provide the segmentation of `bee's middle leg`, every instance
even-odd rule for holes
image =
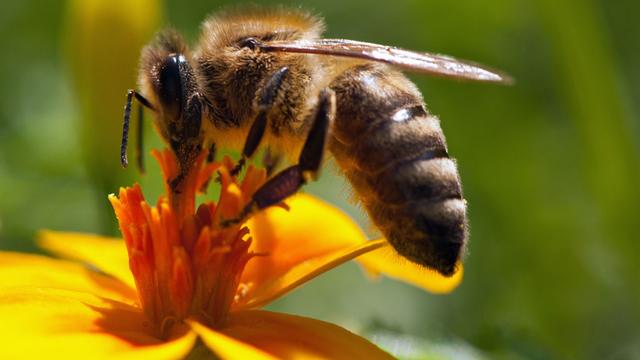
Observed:
[[[264,87],[258,98],[257,106],[258,114],[251,127],[248,134],[242,151],[241,158],[230,172],[232,176],[238,175],[246,163],[246,160],[252,157],[257,149],[265,133],[267,122],[267,114],[275,102],[284,80],[289,70],[287,67],[282,67],[273,74]]]
[[[307,182],[316,178],[321,165],[331,124],[335,115],[335,94],[330,90],[322,90],[314,116],[313,121],[299,157],[298,163],[279,172],[260,187],[253,195],[251,200],[237,218],[224,221],[222,226],[228,226],[242,222],[254,211],[278,204],[298,191]]]
[[[282,153],[275,153],[268,147],[265,152],[262,160],[262,164],[266,171],[267,178],[270,178],[274,171],[278,166],[282,160]]]

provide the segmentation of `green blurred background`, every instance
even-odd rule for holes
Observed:
[[[270,307],[332,321],[367,336],[402,358],[609,359],[640,358],[640,301],[639,172],[640,27],[637,22],[640,4],[634,1],[578,0],[393,1],[279,1],[312,10],[325,17],[329,35],[451,54],[503,69],[517,80],[515,86],[504,87],[411,76],[421,88],[430,110],[441,117],[451,153],[457,158],[469,206],[471,239],[464,283],[452,294],[438,297],[390,280],[371,283],[363,280],[360,270],[352,264],[333,271]],[[156,29],[169,23],[195,41],[201,21],[211,12],[231,1],[204,1],[128,2],[34,1],[3,1],[0,5],[0,167],[0,249],[35,252],[34,233],[41,228],[94,232],[115,235],[115,222],[105,195],[138,179],[151,199],[162,190],[156,166],[149,161],[149,173],[142,178],[134,169],[118,169],[118,144],[125,90],[134,86],[138,51]],[[350,192],[344,181],[329,170],[309,190],[349,211],[366,229],[371,229],[361,211],[348,201]],[[161,144],[148,125],[146,149]]]

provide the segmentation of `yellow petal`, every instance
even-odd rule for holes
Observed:
[[[299,263],[291,268],[279,277],[264,283],[249,285],[244,299],[242,299],[234,306],[237,308],[251,308],[265,305],[313,278],[337,266],[358,256],[374,250],[388,243],[383,240],[368,241],[359,245],[339,249],[322,256],[318,256],[306,261]]]
[[[264,360],[275,360],[276,358],[258,349],[251,345],[235,339],[213,330],[195,321],[190,321],[189,323],[193,329],[200,337],[207,347],[221,359],[241,359]]]
[[[303,194],[299,194],[286,201],[291,210],[287,211],[279,207],[272,207],[258,214],[248,222],[253,240],[251,251],[267,255],[254,258],[249,262],[243,274],[242,282],[258,284],[272,281],[276,278],[281,276],[292,267],[313,258],[324,256],[330,253],[364,243],[367,239],[361,229],[345,214],[336,208],[311,196]]]
[[[21,287],[46,287],[85,292],[99,296],[131,303],[137,302],[137,293],[133,289],[116,279],[95,272],[80,264],[67,261],[54,259],[38,255],[20,253],[0,252],[0,289],[5,289]]]
[[[252,345],[279,358],[288,359],[393,359],[390,355],[365,339],[354,334],[336,325],[308,318],[259,310],[250,310],[231,313],[228,322],[220,331],[225,334],[238,340]]]
[[[243,283],[249,285],[246,300],[252,304],[263,304],[299,285],[299,281],[294,285],[292,279],[302,272],[301,268],[308,269],[336,254],[367,243],[366,237],[360,228],[346,215],[336,208],[310,195],[298,194],[287,201],[290,211],[277,207],[273,207],[257,215],[248,222],[254,242],[252,250],[266,255],[250,259],[242,278]],[[382,274],[408,283],[434,293],[448,293],[457,287],[462,279],[462,265],[452,277],[445,277],[434,271],[412,263],[401,257],[388,245],[374,252],[358,257],[358,262],[366,268],[369,273],[376,276]],[[284,289],[276,294],[272,292],[278,288]],[[259,299],[249,300],[251,296]]]
[[[122,281],[133,289],[135,289],[135,283],[128,264],[128,257],[126,247],[122,240],[95,235],[78,233],[47,231],[39,232],[38,241],[39,246],[59,256],[70,259],[81,261],[90,264],[94,266],[103,272],[112,276]]]
[[[116,301],[104,299],[91,294],[64,290],[41,288],[23,288],[21,289],[0,289],[0,320],[2,318],[0,355],[1,359],[44,359],[53,357],[61,358],[104,359],[122,358],[141,359],[172,359],[181,358],[187,354],[193,346],[196,335],[186,327],[177,330],[171,341],[162,341],[149,334],[144,317],[139,309]]]
[[[435,271],[413,263],[403,258],[386,242],[386,245],[374,251],[362,255],[355,259],[372,275],[377,276],[383,274],[392,278],[400,280],[437,294],[449,293],[459,285],[463,277],[463,267],[459,263],[456,273],[449,277],[445,277]]]

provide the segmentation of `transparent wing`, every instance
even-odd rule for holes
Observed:
[[[497,71],[466,61],[461,61],[451,57],[429,53],[411,51],[377,44],[341,39],[319,39],[315,40],[275,41],[261,44],[260,48],[264,51],[299,53],[314,54],[355,58],[387,63],[398,67],[404,70],[419,72],[437,76],[468,80],[503,83],[511,83],[512,79],[508,76]]]

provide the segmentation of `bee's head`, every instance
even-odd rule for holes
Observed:
[[[143,50],[141,60],[139,80],[143,95],[147,98],[156,111],[154,122],[161,135],[173,150],[181,166],[181,173],[187,173],[193,161],[200,152],[202,147],[201,123],[202,111],[202,104],[197,84],[196,73],[190,62],[190,55],[186,46],[179,34],[170,30],[160,33],[154,41]]]

